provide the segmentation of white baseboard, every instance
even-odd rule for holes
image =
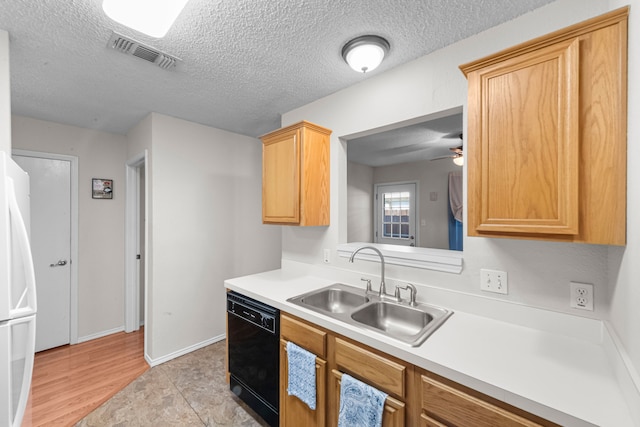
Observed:
[[[194,351],[202,348],[225,339],[227,335],[223,334],[212,338],[176,351],[164,356],[155,359],[151,359],[145,352],[145,359],[150,366],[153,367]]]
[[[125,331],[123,326],[121,327],[115,328],[110,330],[99,332],[94,334],[88,335],[82,337],[78,337],[77,344],[88,341],[107,336],[116,333]]]

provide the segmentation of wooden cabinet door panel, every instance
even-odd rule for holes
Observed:
[[[299,205],[300,199],[300,132],[296,129],[263,143],[263,222],[298,223],[300,219]]]
[[[577,234],[579,227],[578,205],[579,189],[578,179],[579,149],[578,97],[579,91],[579,40],[575,39],[541,49],[533,54],[513,58],[478,71],[470,80],[470,86],[481,92],[470,98],[477,104],[472,107],[480,113],[469,120],[473,139],[468,148],[470,162],[469,179],[470,196],[469,207],[473,215],[471,227],[480,232],[510,232],[558,234]]]
[[[288,362],[286,348],[287,341],[280,339],[280,427],[288,427],[307,426],[312,427],[324,427],[326,414],[326,388],[327,372],[326,361],[316,357],[316,410],[311,410],[307,404],[303,402],[295,396],[290,396],[287,391],[288,377]]]

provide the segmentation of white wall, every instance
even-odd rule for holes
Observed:
[[[373,242],[373,168],[369,166],[363,165],[357,163],[349,162],[347,182],[348,183],[347,194],[348,211],[347,242]]]
[[[226,330],[226,311],[224,279],[279,268],[281,255],[281,227],[261,224],[261,142],[256,139],[154,113],[151,116],[152,133],[151,168],[149,177],[152,182],[149,196],[153,245],[150,266],[151,277],[148,305],[147,329],[151,343],[149,355],[152,360],[169,357],[177,352],[224,334]]]
[[[640,169],[634,166],[640,159],[640,124],[637,119],[640,114],[640,101],[637,96],[640,91],[640,35],[639,0],[598,1],[559,0],[538,10],[385,73],[370,76],[361,83],[283,115],[282,125],[286,125],[304,119],[332,129],[331,226],[323,230],[287,229],[283,230],[283,258],[320,265],[322,258],[322,248],[335,248],[336,244],[345,241],[346,205],[344,185],[346,173],[346,153],[338,138],[408,119],[463,105],[466,125],[466,81],[458,69],[458,65],[631,3],[628,43],[628,108],[627,245],[623,248],[589,245],[478,238],[464,238],[464,271],[460,276],[391,266],[387,271],[388,277],[478,294],[479,268],[491,268],[508,271],[509,277],[509,295],[502,298],[513,302],[610,321],[636,386],[630,385],[631,392],[639,394],[640,377],[640,268]],[[568,307],[568,281],[580,281],[595,284],[595,312],[573,312]],[[342,258],[332,263],[341,268],[378,274],[378,267],[372,263],[347,264]]]
[[[9,35],[5,30],[0,30],[0,150],[11,154],[11,130],[10,79],[9,56]]]
[[[640,254],[640,170],[637,166],[640,156],[640,100],[638,96],[640,90],[640,0],[611,0],[610,4],[612,9],[626,5],[632,5],[629,20],[628,49],[628,139],[627,150],[628,160],[627,193],[627,244],[625,248],[610,248],[609,263],[611,306],[611,321],[635,368],[636,385],[640,387],[640,308]]]
[[[344,188],[346,169],[346,152],[340,141],[340,137],[461,105],[464,106],[466,127],[466,80],[458,69],[459,65],[627,4],[631,3],[629,43],[629,95],[627,244],[626,248],[504,239],[464,238],[464,272],[456,275],[396,267],[390,268],[387,276],[478,294],[479,268],[493,268],[507,271],[509,275],[509,295],[502,298],[518,303],[602,319],[610,319],[626,353],[637,373],[640,369],[640,289],[638,283],[640,274],[640,199],[640,169],[633,167],[640,159],[640,125],[636,119],[640,113],[639,84],[640,21],[637,17],[639,0],[603,1],[559,0],[540,9],[382,74],[371,76],[361,83],[283,115],[282,125],[286,125],[304,119],[332,129],[332,197],[331,226],[321,231],[289,228],[283,231],[283,258],[315,264],[322,263],[322,248],[335,248],[336,244],[345,241],[346,196]],[[568,283],[573,280],[593,283],[595,287],[595,311],[575,313],[568,308]],[[339,258],[333,263],[342,268],[359,270],[377,274],[378,267],[370,263],[349,264]],[[313,238],[318,240],[314,245],[307,244]]]
[[[74,156],[78,156],[79,178],[78,189],[79,243],[79,260],[72,260],[78,264],[78,334],[80,339],[123,328],[124,304],[124,259],[123,254],[124,242],[125,164],[127,143],[125,136],[86,129],[18,116],[13,116],[12,128],[13,148]],[[109,178],[114,180],[114,198],[110,200],[91,199],[91,178]]]
[[[283,229],[283,259],[322,264],[322,248],[336,249],[336,244],[346,242],[346,150],[338,138],[463,105],[466,115],[467,81],[458,69],[459,65],[607,11],[607,1],[560,0],[538,10],[392,70],[366,78],[361,83],[283,115],[282,125],[286,125],[304,119],[332,129],[331,162],[331,226],[319,229],[287,228]],[[596,310],[579,314],[602,319],[607,316],[607,262],[608,248],[604,246],[542,242],[506,239],[464,238],[464,271],[458,275],[392,266],[388,267],[388,277],[428,284],[475,294],[479,294],[479,269],[486,268],[505,270],[509,275],[509,296],[499,297],[515,302],[570,313],[568,301],[568,285],[570,281],[582,281],[595,284]],[[378,274],[378,267],[372,263],[349,264],[342,258],[332,262],[335,266]]]
[[[374,184],[407,181],[418,181],[418,215],[416,227],[419,231],[419,246],[423,247],[443,249],[449,249],[448,218],[449,207],[448,186],[448,176],[449,172],[462,170],[459,166],[454,165],[450,158],[437,161],[425,161],[406,163],[399,165],[379,167],[374,168]],[[432,192],[436,193],[436,200],[432,201],[429,196]],[[421,225],[423,220],[425,225]]]
[[[127,160],[138,158],[146,150],[148,155],[145,167],[145,174],[148,179],[145,181],[147,192],[145,192],[146,216],[145,230],[146,234],[145,251],[145,257],[149,264],[144,266],[146,275],[144,285],[144,290],[145,300],[141,301],[145,308],[141,312],[141,316],[144,311],[145,331],[145,357],[149,360],[151,359],[150,354],[153,354],[154,342],[151,338],[154,324],[153,319],[153,313],[148,310],[147,302],[152,301],[153,291],[152,287],[153,279],[153,269],[151,268],[153,259],[153,234],[150,226],[153,222],[152,200],[153,196],[153,180],[150,178],[153,170],[152,161],[153,150],[152,149],[152,114],[149,114],[126,134],[128,143],[127,150]]]

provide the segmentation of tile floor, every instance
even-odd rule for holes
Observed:
[[[77,423],[76,427],[119,427],[208,426],[268,426],[265,422],[231,392],[225,380],[225,341],[221,341],[150,369],[94,411]]]

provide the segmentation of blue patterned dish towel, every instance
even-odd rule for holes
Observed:
[[[316,410],[316,363],[315,365],[316,356],[304,349],[291,342],[287,342],[288,376],[288,386],[287,390],[288,394],[298,397],[301,401],[307,404],[311,410]]]
[[[340,393],[340,403],[338,423],[338,427],[381,427],[385,400],[388,395],[344,373],[341,378]]]

